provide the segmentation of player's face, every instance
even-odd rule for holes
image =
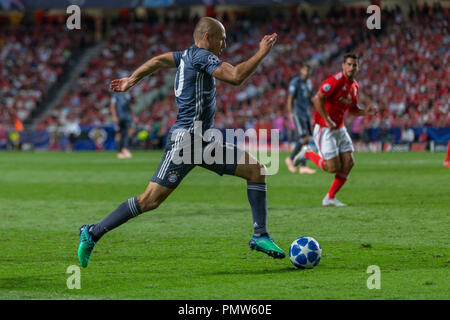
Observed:
[[[302,67],[300,70],[300,75],[303,80],[307,80],[310,77],[311,73],[311,69],[308,67]]]
[[[347,78],[351,80],[355,77],[359,69],[358,60],[353,58],[347,58],[345,62],[342,64],[343,70],[344,73]]]
[[[226,47],[226,35],[225,28],[221,24],[220,27],[218,31],[209,39],[210,41],[210,51],[212,51],[216,56],[220,56],[222,52]]]

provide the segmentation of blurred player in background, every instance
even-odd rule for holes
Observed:
[[[364,110],[359,108],[358,103],[359,87],[358,83],[354,80],[359,68],[359,58],[356,54],[348,53],[344,55],[342,70],[324,81],[318,92],[313,98],[313,102],[316,110],[314,116],[314,130],[313,132],[314,140],[319,152],[318,154],[312,151],[308,145],[304,146],[300,152],[294,159],[294,165],[304,159],[308,159],[312,161],[321,169],[327,172],[335,174],[335,178],[328,192],[322,202],[322,206],[346,206],[335,198],[336,194],[345,183],[354,164],[354,159],[353,154],[354,150],[352,141],[344,125],[343,117],[347,110],[355,116],[368,115],[374,115],[378,112],[375,107],[371,106]]]
[[[445,160],[443,166],[444,164],[444,167],[450,168],[450,142],[449,140],[447,147],[447,152]]]
[[[293,163],[293,159],[299,152],[303,146],[309,144],[312,134],[310,109],[312,94],[312,84],[310,79],[311,73],[311,66],[307,64],[303,64],[300,69],[300,73],[290,81],[288,90],[287,107],[291,120],[295,125],[297,132],[297,141],[293,151],[289,157],[285,159],[286,164],[290,172],[295,173],[296,169]],[[306,159],[301,159],[299,163],[300,164],[299,173],[302,174],[313,174],[317,171],[306,166]]]
[[[117,158],[122,159],[131,158],[132,156],[129,150],[129,145],[130,137],[133,133],[132,123],[133,119],[133,114],[130,102],[131,98],[129,93],[126,92],[124,93],[115,92],[111,99],[110,108],[113,120],[116,127],[116,134],[119,135],[119,141]]]
[[[97,224],[83,225],[80,229],[80,242],[78,253],[80,263],[84,268],[88,265],[91,253],[98,240],[106,233],[144,212],[156,209],[175,189],[183,179],[196,165],[192,162],[176,164],[172,161],[175,153],[187,150],[179,148],[184,142],[184,135],[190,135],[193,142],[196,131],[194,126],[200,124],[203,132],[212,127],[216,108],[216,95],[215,78],[234,85],[239,85],[253,73],[273,47],[277,39],[277,34],[266,35],[260,42],[258,51],[249,59],[235,66],[218,59],[226,44],[226,35],[224,26],[216,19],[206,17],[199,20],[194,31],[194,45],[183,51],[165,53],[149,60],[135,71],[130,77],[113,80],[110,86],[115,92],[125,92],[138,83],[145,77],[163,68],[178,68],[175,80],[175,94],[178,111],[177,119],[170,131],[163,158],[146,189],[143,193],[122,203],[109,215]],[[202,151],[210,146],[221,148],[224,156],[232,149],[234,157],[219,163],[206,164],[203,158],[200,166],[221,175],[225,174],[237,176],[247,180],[247,194],[253,217],[253,235],[249,243],[250,248],[263,252],[275,258],[284,258],[285,254],[273,241],[267,231],[267,191],[264,165],[256,161],[248,152],[238,149],[236,145],[213,140],[206,140],[201,135]],[[195,145],[191,150],[191,158],[194,158]],[[173,132],[177,135],[173,141]]]

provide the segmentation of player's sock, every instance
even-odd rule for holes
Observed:
[[[321,169],[323,170],[324,168],[323,169],[324,160],[316,153],[312,151],[307,151],[305,154],[305,158],[311,160],[317,166]]]
[[[138,215],[142,212],[136,197],[129,199],[121,204],[111,213],[100,222],[90,227],[89,233],[90,233],[94,241],[97,242],[106,232],[110,231],[124,223],[130,219]]]
[[[266,223],[267,221],[267,188],[266,183],[247,182],[247,193],[250,205],[251,205],[254,227],[254,236],[259,237],[267,235]]]
[[[335,178],[328,192],[328,195],[330,199],[336,198],[335,197],[336,193],[338,192],[345,183],[347,181],[348,175],[341,173],[336,173]]]
[[[304,145],[302,141],[298,141],[295,146],[293,151],[290,156],[290,157],[293,161],[295,157],[301,149],[303,145]]]

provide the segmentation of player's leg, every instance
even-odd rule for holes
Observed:
[[[162,160],[145,191],[138,196],[128,199],[122,203],[106,217],[96,224],[88,225],[83,225],[80,229],[80,244],[78,250],[78,255],[80,263],[84,268],[88,265],[92,251],[95,245],[103,235],[142,213],[156,209],[171,193],[179,184],[183,178],[194,166],[181,164],[175,165],[172,161],[180,141],[171,141],[167,146]]]
[[[126,158],[122,151],[123,147],[123,128],[123,121],[121,120],[119,120],[119,122],[116,127],[116,141],[118,141],[118,145],[117,149],[118,151],[117,158],[122,159]]]
[[[251,208],[253,221],[254,233],[249,243],[250,248],[263,252],[275,258],[283,259],[286,253],[277,246],[269,235],[267,229],[267,193],[266,176],[267,170],[264,165],[257,161],[253,156],[246,152],[242,156],[245,162],[241,160],[238,165],[235,172],[235,176],[240,177],[247,180],[247,195]]]
[[[304,130],[302,133],[302,138],[304,142],[304,144],[310,147],[310,139],[313,135],[312,129],[311,126],[310,118],[311,117],[307,116],[302,118],[302,128],[304,128]],[[301,163],[300,164],[299,173],[302,174],[312,174],[316,173],[316,170],[309,168],[306,164],[306,158],[299,162]]]
[[[337,144],[335,130],[331,130],[327,128],[316,125],[314,128],[313,135],[314,141],[318,149],[318,153],[316,153],[311,149],[309,145],[305,145],[300,152],[294,159],[294,165],[299,164],[303,159],[307,159],[312,161],[316,166],[325,171],[330,173],[334,173],[340,170],[341,162],[340,162],[338,145]]]
[[[264,165],[259,162],[250,154],[242,150],[238,149],[236,145],[230,144],[223,144],[223,159],[222,164],[211,164],[213,165],[202,164],[201,167],[211,170],[220,175],[226,174],[236,176],[247,180],[247,195],[251,207],[252,213],[254,232],[253,236],[249,244],[251,249],[255,249],[263,252],[275,258],[284,258],[285,254],[273,241],[269,235],[267,229],[267,197],[266,174],[266,169]]]
[[[130,129],[131,125],[130,121],[126,120],[124,122],[123,120],[123,125],[121,128],[122,147],[121,151],[125,158],[131,158],[132,156],[129,150],[130,135],[129,134]]]
[[[343,128],[335,132],[336,137],[338,146],[340,150],[339,157],[340,166],[335,172],[335,177],[331,186],[327,194],[323,200],[323,206],[344,206],[346,205],[336,199],[336,195],[342,187],[346,182],[348,178],[350,172],[354,165],[353,148],[352,141],[345,128]]]
[[[447,148],[447,152],[446,157],[444,161],[444,167],[450,168],[450,142],[449,140]]]
[[[302,147],[305,143],[304,141],[304,137],[302,133],[303,131],[301,123],[297,114],[293,114],[293,118],[294,124],[296,128],[297,137],[297,141],[295,146],[294,149],[290,155],[290,156],[285,159],[285,162],[290,172],[295,173],[296,169],[293,161],[295,157],[300,151]]]
[[[299,173],[302,174],[312,174],[316,173],[316,170],[312,169],[307,166],[306,158],[301,161],[300,162]],[[309,136],[305,136],[303,142],[304,140],[304,145],[307,145],[309,148],[309,145],[310,141]]]
[[[167,198],[174,189],[170,189],[153,182],[150,182],[144,193],[136,197],[131,198],[121,203],[118,207],[102,220],[96,224],[88,225],[83,225],[80,229],[80,244],[78,250],[78,255],[80,263],[83,267],[87,267],[93,248],[103,235],[142,213],[155,209]]]
[[[336,199],[336,195],[342,187],[346,182],[349,174],[354,163],[353,154],[350,150],[349,152],[340,153],[340,161],[342,164],[341,169],[336,172],[335,177],[331,186],[324,201],[326,205],[335,206],[343,206],[346,205],[342,203]]]

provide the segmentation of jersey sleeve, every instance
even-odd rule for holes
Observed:
[[[288,90],[288,94],[293,95],[295,95],[297,87],[296,89],[296,79],[292,79],[289,84]]]
[[[173,52],[173,55],[174,61],[176,65],[176,67],[178,67],[180,63],[181,58],[183,53],[182,51],[177,51],[179,52]]]
[[[335,89],[337,86],[337,82],[333,76],[324,81],[321,86],[319,90],[320,92],[324,94],[327,98],[332,95],[335,90]]]
[[[193,65],[196,70],[208,73],[210,76],[222,63],[222,62],[217,56],[210,52],[206,50],[202,50],[197,53],[193,59]]]
[[[114,94],[111,98],[110,102],[111,104],[115,104],[117,101],[117,99],[115,95]]]

